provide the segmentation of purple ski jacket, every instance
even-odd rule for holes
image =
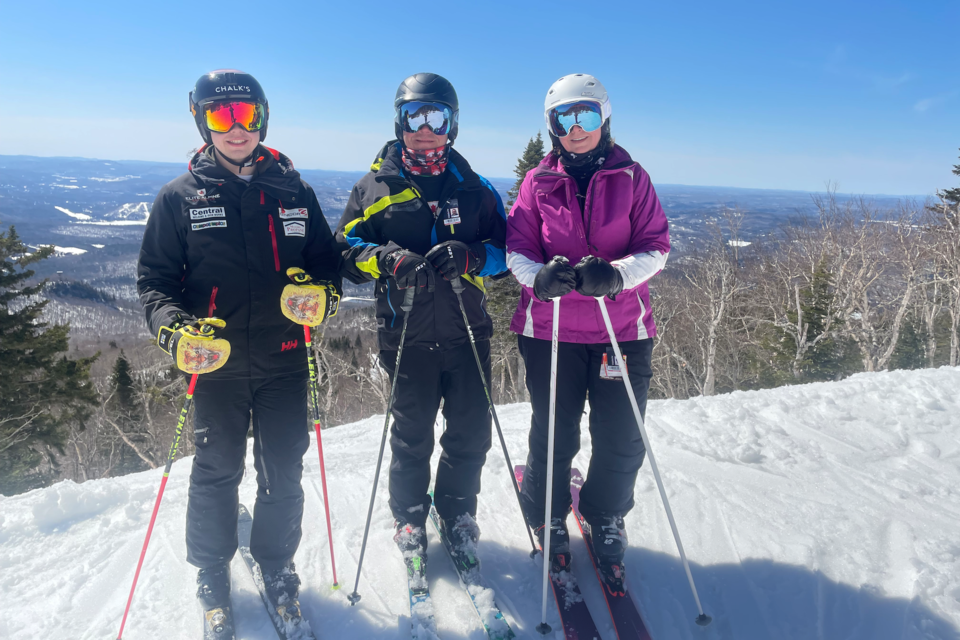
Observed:
[[[513,332],[538,339],[551,340],[552,302],[541,302],[534,296],[532,287],[535,276],[547,261],[558,255],[564,256],[575,266],[584,256],[593,255],[611,262],[623,277],[624,289],[614,300],[606,299],[606,304],[618,342],[644,339],[656,336],[647,281],[664,267],[670,248],[668,223],[648,174],[624,149],[616,145],[601,168],[591,179],[585,199],[585,213],[579,207],[576,181],[566,173],[557,156],[551,153],[525,176],[518,197],[508,217],[506,237],[508,267],[523,286],[518,306],[510,327]],[[609,339],[597,300],[574,291],[561,297],[559,341],[577,343],[608,343]]]

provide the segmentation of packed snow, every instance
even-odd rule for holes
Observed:
[[[960,368],[855,375],[847,380],[704,398],[650,402],[647,425],[704,607],[714,622],[706,629],[694,625],[696,611],[650,469],[644,466],[636,487],[637,506],[625,519],[631,545],[626,558],[629,592],[639,605],[655,639],[794,640],[957,640],[960,636]],[[14,497],[0,497],[0,638],[115,639],[162,473],[158,470],[79,484],[68,482]],[[356,607],[349,606],[383,416],[323,431],[340,590],[333,590],[316,446],[305,456],[305,535],[296,562],[303,581],[301,604],[319,638],[409,639],[410,619],[403,561],[393,542],[384,466],[358,592],[364,597]],[[174,465],[123,638],[199,638],[200,614],[195,601],[195,570],[185,562],[184,523],[190,459]],[[477,518],[483,533],[479,545],[483,574],[519,638],[539,639],[541,565],[528,557],[529,545],[496,436],[484,472]],[[482,640],[485,633],[433,528],[428,526],[431,553],[428,572],[440,638]],[[276,635],[239,556],[233,562],[234,600],[239,639],[274,640]],[[576,523],[570,519],[574,574],[605,640],[616,637]],[[497,409],[513,462],[524,461],[530,405],[515,404]],[[251,452],[240,492],[243,503],[253,506],[255,487]],[[583,447],[574,464],[587,470],[590,444],[585,416]],[[548,622],[558,631],[559,620],[551,597]]]

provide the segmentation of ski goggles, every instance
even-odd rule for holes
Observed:
[[[558,137],[567,137],[574,125],[578,125],[586,132],[593,132],[603,125],[604,119],[603,108],[599,103],[591,101],[579,101],[561,105],[550,110],[548,114],[548,122],[551,132]]]
[[[234,101],[227,102],[214,102],[203,106],[204,121],[207,129],[214,132],[223,133],[230,131],[235,124],[239,124],[249,132],[259,131],[265,123],[264,108],[262,104],[252,102]]]
[[[426,124],[435,135],[447,135],[456,116],[447,105],[439,103],[413,101],[402,104],[397,111],[402,130],[409,133],[415,133]]]

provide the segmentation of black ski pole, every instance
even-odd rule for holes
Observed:
[[[416,291],[415,287],[410,287],[405,290],[404,299],[401,308],[404,313],[404,319],[402,327],[389,400],[385,417],[382,436],[367,516],[364,531],[358,565],[354,591],[348,595],[348,600],[352,606],[358,603],[361,598],[358,589],[364,555],[376,496],[376,492],[387,438],[390,417],[392,410],[399,373],[399,368],[409,316]]]
[[[505,441],[478,352],[474,336],[465,308],[462,297],[463,285],[459,277],[450,282],[457,297],[464,321],[483,385],[489,407],[489,411],[492,415],[503,451],[507,467],[523,517],[523,511],[519,487],[514,472]],[[524,527],[528,534],[532,549],[529,557],[534,558],[538,552],[530,529],[526,524],[524,517]]]

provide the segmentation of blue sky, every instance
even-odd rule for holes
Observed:
[[[929,194],[959,182],[949,171],[960,153],[960,54],[953,26],[960,23],[958,0],[822,2],[625,2],[569,3],[512,1],[508,2],[109,2],[6,2],[0,24],[0,116],[7,125],[0,135],[0,154],[62,155],[180,162],[200,142],[187,108],[187,95],[197,77],[212,68],[236,67],[257,75],[271,102],[270,145],[282,150],[303,168],[361,170],[392,133],[392,99],[398,82],[415,71],[436,71],[454,82],[461,101],[461,132],[456,146],[481,174],[508,177],[528,138],[543,129],[542,98],[554,79],[571,72],[593,73],[608,87],[613,105],[613,131],[618,141],[661,183],[818,190],[831,180],[845,193]]]

